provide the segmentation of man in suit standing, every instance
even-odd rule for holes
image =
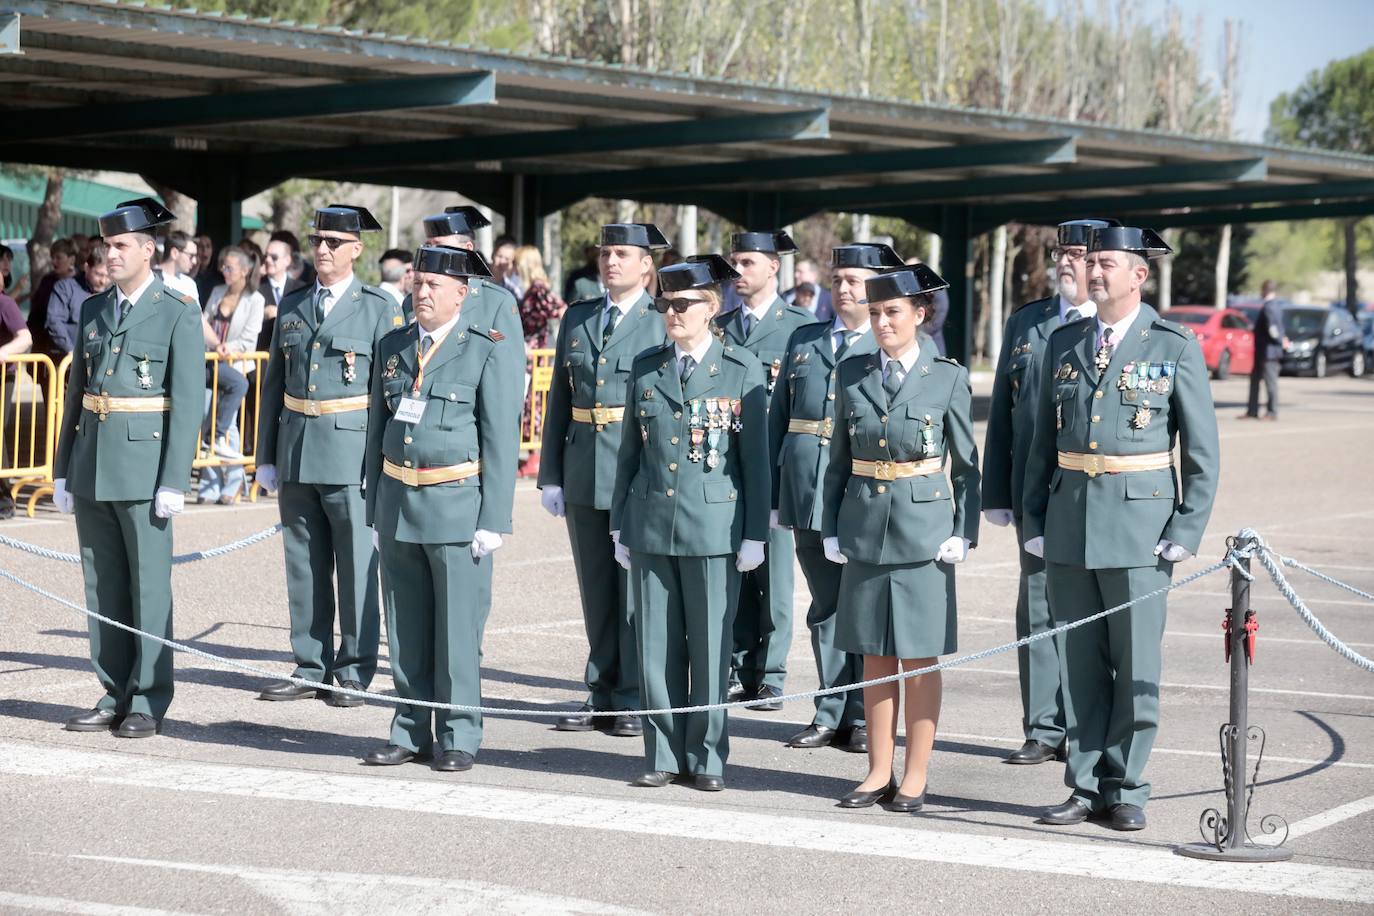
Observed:
[[[266,350],[270,347],[278,310],[286,296],[309,284],[302,280],[293,278],[290,273],[294,253],[286,241],[274,238],[268,243],[264,256],[264,275],[259,288],[264,298],[264,318],[257,345],[257,350]]]
[[[1262,381],[1266,390],[1267,407],[1263,420],[1277,421],[1279,404],[1278,388],[1282,356],[1291,344],[1284,331],[1283,311],[1276,294],[1276,286],[1273,280],[1264,280],[1261,289],[1263,305],[1254,329],[1254,360],[1250,380],[1247,412],[1240,419],[1260,419],[1259,393]]]
[[[731,679],[728,695],[731,700],[754,699],[762,701],[750,708],[762,711],[780,710],[792,633],[794,578],[793,564],[794,540],[790,531],[774,527],[769,533],[767,561],[741,576],[741,590],[735,619]],[[723,332],[726,344],[749,350],[762,364],[770,398],[780,377],[789,338],[795,330],[816,320],[808,311],[786,304],[778,293],[778,273],[781,255],[798,250],[790,237],[783,231],[750,231],[732,235],[730,264],[740,277],[732,284],[741,301],[740,307],[714,319]],[[768,454],[749,456],[749,460],[770,461]]]
[[[150,198],[124,202],[98,219],[113,286],[87,299],[81,307],[78,352],[73,354],[54,470],[54,503],[61,512],[75,512],[88,607],[111,619],[164,638],[172,638],[172,518],[183,510],[203,410],[204,354],[199,307],[193,300],[165,287],[153,269],[156,229],[175,221],[175,215]],[[173,696],[173,655],[170,649],[93,620],[89,627],[91,659],[105,693],[93,710],[67,720],[67,731],[109,731],[127,739],[157,735]]]
[[[1152,230],[1124,227],[1093,228],[1088,241],[1088,291],[1099,309],[1096,316],[1058,327],[1048,341],[1039,385],[1038,410],[1024,484],[1024,550],[1045,560],[1051,614],[1056,624],[1078,621],[1120,604],[1137,601],[1130,609],[1065,632],[1062,642],[1069,800],[1042,812],[1042,823],[1066,825],[1105,815],[1114,830],[1140,830],[1147,825],[1143,808],[1152,790],[1143,773],[1158,730],[1162,643],[1167,607],[1166,595],[1140,599],[1170,585],[1175,564],[1196,555],[1211,511],[1219,476],[1219,442],[1208,372],[1199,344],[1188,327],[1165,320],[1140,298],[1149,270],[1147,258],[1167,255],[1171,250]],[[1180,454],[1176,469],[1171,455],[1176,444]]]
[[[794,271],[795,285],[781,296],[789,304],[800,305],[812,313],[816,321],[830,321],[834,319],[835,313],[831,291],[821,283],[819,267],[816,261],[810,258],[803,258],[797,261]],[[805,305],[797,302],[798,293],[804,287],[809,288],[812,294],[811,302]]]
[[[315,255],[317,283],[286,296],[280,306],[263,385],[257,432],[258,482],[269,491],[278,490],[285,551],[291,639],[297,677],[357,690],[365,689],[376,671],[379,640],[378,561],[366,521],[362,485],[372,364],[378,343],[391,329],[405,325],[399,305],[384,293],[359,282],[353,267],[363,250],[362,233],[383,228],[365,208],[334,204],[316,211],[310,243]],[[283,680],[261,691],[263,700],[295,700],[317,695],[316,690]],[[362,699],[320,690],[331,706],[361,706]],[[336,613],[335,572],[338,580],[337,618],[341,639],[336,652],[333,635]]]
[[[1088,236],[1094,228],[1120,224],[1114,220],[1084,219],[1059,224],[1057,247],[1052,251],[1057,283],[1056,295],[1026,304],[1012,315],[1005,330],[995,378],[985,443],[982,484],[984,519],[1000,527],[1016,522],[1019,545],[1023,506],[1023,487],[1026,461],[1034,431],[1042,361],[1049,336],[1058,327],[1096,314],[1096,305],[1089,296],[1086,262]],[[1008,764],[1031,765],[1062,757],[1065,733],[1059,653],[1056,640],[1044,639],[1017,650],[1025,744],[1006,758]],[[1018,639],[1053,628],[1046,593],[1044,560],[1020,550],[1020,583],[1014,622]]]
[[[589,696],[582,710],[557,722],[558,731],[586,731],[598,726],[617,736],[641,735],[642,722],[631,716],[593,717],[591,711],[639,709],[640,685],[634,625],[630,615],[626,572],[615,562],[609,517],[624,423],[626,388],[636,355],[665,341],[664,323],[643,286],[654,271],[652,251],[667,249],[668,242],[654,224],[611,224],[602,227],[599,272],[608,286],[605,295],[570,304],[560,326],[555,348],[554,374],[544,420],[539,482],[542,504],[554,517],[566,517],[589,646],[585,675]]]

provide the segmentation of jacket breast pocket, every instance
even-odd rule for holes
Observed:
[[[847,430],[852,445],[866,447],[875,447],[878,440],[882,438],[882,424],[872,413],[866,404],[860,404],[854,403],[849,407],[844,421],[847,425]]]
[[[122,360],[118,370],[125,375],[124,383],[132,382],[136,387],[146,390],[162,388],[165,378],[169,349],[166,344],[131,340],[126,340],[122,348]]]
[[[370,366],[373,347],[372,341],[364,338],[335,337],[330,340],[328,350],[332,357],[339,360],[340,377],[345,385],[367,385],[370,377]]]
[[[1022,353],[1010,359],[1004,370],[1010,385],[1011,398],[1013,405],[1019,403],[1030,376],[1029,370],[1032,357],[1030,353]]]
[[[304,335],[298,331],[292,331],[281,334],[280,339],[280,345],[286,357],[289,358],[298,351],[304,341]]]
[[[476,398],[476,386],[453,382],[436,382],[429,388],[429,402],[432,406],[426,410],[436,410],[438,415],[430,420],[439,428],[445,430],[455,430],[472,417]]]
[[[84,377],[87,381],[93,376],[97,365],[102,355],[104,344],[103,340],[88,340],[83,345],[82,351],[84,363]]]
[[[1121,391],[1121,406],[1118,422],[1118,434],[1120,439],[1132,441],[1147,441],[1162,432],[1167,438],[1169,397],[1140,390]]]
[[[928,404],[908,403],[905,412],[905,421],[901,439],[901,450],[903,455],[910,456],[915,460],[938,457],[942,454],[943,444],[943,410]]]
[[[1054,403],[1055,412],[1054,421],[1057,431],[1061,432],[1072,431],[1076,425],[1076,415],[1078,407],[1078,386],[1074,383],[1062,383],[1055,386]]]

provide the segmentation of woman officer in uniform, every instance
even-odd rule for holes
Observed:
[[[761,365],[749,351],[724,345],[713,334],[712,320],[721,307],[720,284],[738,276],[720,255],[693,257],[657,271],[661,291],[654,307],[663,314],[670,343],[644,351],[634,362],[626,395],[625,428],[620,451],[610,520],[617,561],[630,571],[629,587],[638,640],[642,701],[650,709],[725,702],[740,574],[763,563],[771,497],[765,377]],[[723,769],[729,751],[725,710],[702,713],[646,716],[644,735],[648,771],[633,784],[659,788],[680,777],[704,792],[724,789]]]
[[[949,286],[924,264],[916,264],[887,271],[865,281],[865,290],[878,353],[841,362],[836,371],[836,430],[824,486],[823,544],[827,558],[844,566],[834,641],[839,650],[864,655],[864,677],[877,678],[923,667],[956,650],[956,611],[953,564],[962,562],[976,539],[980,505],[978,460],[971,416],[971,393],[968,372],[954,360],[940,357],[933,340],[917,331],[932,313],[932,293]],[[864,709],[869,731],[869,773],[862,783],[839,801],[842,807],[858,808],[889,800],[894,811],[911,812],[922,807],[941,698],[941,675],[937,672],[905,680],[906,760],[900,786],[892,774],[899,702],[898,681],[864,689]],[[949,482],[942,473],[946,455],[950,465]]]

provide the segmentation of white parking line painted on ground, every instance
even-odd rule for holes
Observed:
[[[149,908],[141,906],[123,906],[51,896],[31,895],[0,891],[0,908],[75,914],[86,914],[90,916],[189,916],[183,911],[173,911]]]
[[[640,836],[947,864],[1152,885],[1168,885],[1374,905],[1374,871],[1293,863],[1224,868],[1124,841],[1082,842],[996,837],[922,828],[914,817],[904,827],[858,823],[849,816],[825,813],[803,818],[724,809],[702,802],[678,805],[487,787],[470,783],[378,777],[170,761],[143,755],[77,751],[5,742],[0,745],[0,773],[50,780],[63,779],[165,792],[381,809],[447,817],[492,820],[560,829],[612,831]]]
[[[1372,795],[1337,807],[1313,816],[1298,821],[1290,825],[1289,836],[1296,837],[1306,835],[1333,825],[1374,811],[1374,795]]]

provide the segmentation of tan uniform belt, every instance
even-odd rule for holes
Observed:
[[[1061,469],[1085,472],[1090,477],[1106,474],[1164,469],[1171,466],[1171,452],[1121,456],[1077,453],[1058,451],[1058,465]]]
[[[852,460],[852,473],[857,476],[889,481],[897,479],[937,474],[942,471],[942,458],[933,458],[920,461],[908,462]]]
[[[382,470],[388,476],[399,481],[408,486],[417,487],[458,481],[479,475],[481,467],[480,460],[462,463],[450,466],[431,468],[417,468],[400,466],[385,458]]]
[[[159,413],[169,411],[170,399],[163,397],[113,397],[104,395],[82,394],[82,407],[98,415],[103,420],[109,413],[128,412],[146,412]]]
[[[827,418],[822,421],[797,419],[789,419],[787,433],[794,433],[814,435],[824,438],[829,438],[833,437],[834,423],[833,418]]]
[[[623,422],[625,409],[622,405],[621,407],[605,407],[583,408],[573,407],[571,411],[572,419],[575,422],[600,426],[616,423]]]
[[[365,395],[327,400],[311,400],[296,398],[290,395],[284,395],[284,405],[286,409],[310,417],[317,417],[322,415],[366,409],[369,407],[369,396]]]

